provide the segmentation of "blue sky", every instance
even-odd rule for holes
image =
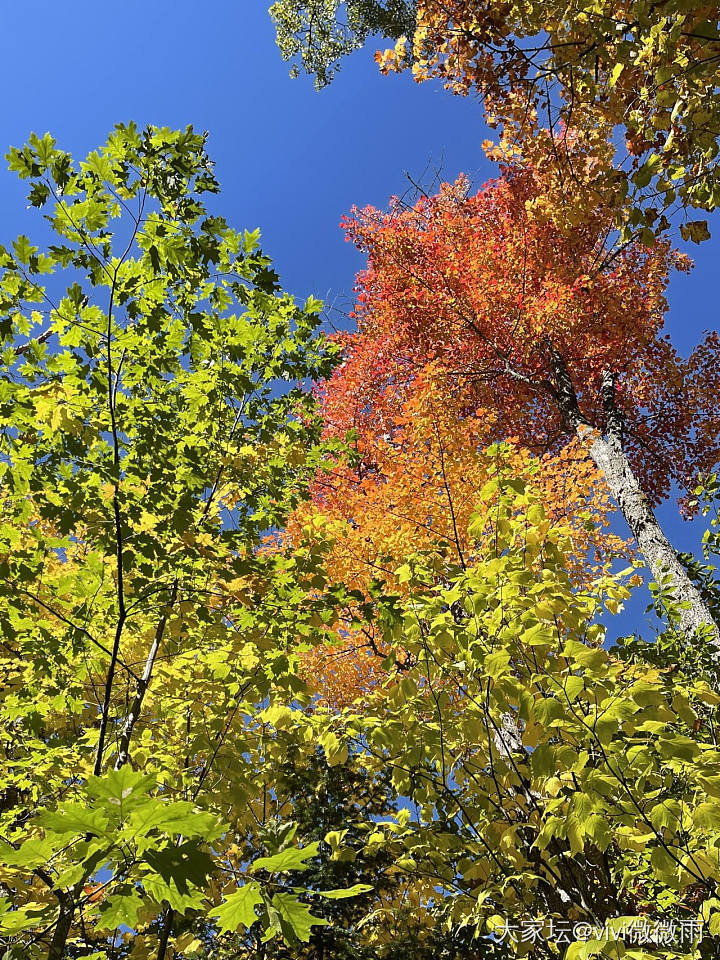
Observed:
[[[198,0],[126,0],[122,5],[76,0],[66,5],[37,0],[30,3],[5,4],[0,42],[0,70],[6,92],[0,116],[0,148],[22,144],[29,133],[51,131],[62,147],[79,156],[100,144],[117,121],[131,121],[179,127],[189,123],[210,133],[209,146],[223,190],[218,208],[235,228],[262,228],[264,250],[273,257],[285,289],[303,297],[311,293],[344,310],[349,308],[354,272],[363,265],[359,254],[345,241],[338,227],[339,218],[354,204],[385,205],[389,196],[409,189],[405,173],[428,183],[439,167],[445,180],[465,171],[477,184],[493,175],[494,169],[484,158],[480,145],[487,134],[477,102],[452,96],[434,84],[415,85],[408,75],[381,78],[368,50],[350,59],[330,89],[317,93],[308,78],[292,81],[276,47],[264,0],[219,0],[199,4]],[[717,239],[689,250],[698,264],[690,276],[676,276],[670,287],[669,330],[679,350],[687,352],[705,329],[718,326],[717,270],[720,265],[720,229]],[[21,231],[32,235],[33,214],[25,209],[23,184],[0,168],[0,242],[6,243]],[[690,550],[697,545],[697,526],[680,522],[673,503],[661,508],[660,515],[677,548]]]
[[[385,204],[389,195],[409,187],[404,170],[421,179],[427,165],[441,164],[448,178],[462,170],[483,179],[492,174],[479,146],[485,134],[479,109],[427,85],[417,85],[408,77],[381,78],[369,52],[351,59],[332,88],[317,94],[308,78],[292,81],[276,47],[265,0],[199,3],[186,0],[128,0],[120,6],[77,0],[63,6],[41,0],[32,4],[7,5],[0,42],[0,63],[7,92],[0,120],[0,146],[21,144],[31,130],[41,134],[49,129],[63,147],[78,155],[100,144],[116,122],[123,120],[179,127],[189,124],[210,132],[209,149],[223,187],[221,211],[235,227],[261,227],[266,250],[275,260],[285,287],[301,295],[332,296],[349,289],[360,260],[338,231],[339,218],[355,203]],[[3,239],[26,224],[22,193],[9,174],[0,174]]]

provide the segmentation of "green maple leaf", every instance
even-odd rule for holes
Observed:
[[[188,841],[177,846],[172,845],[158,850],[149,849],[145,854],[145,859],[149,866],[168,884],[173,881],[180,892],[187,892],[190,885],[203,885],[213,869],[213,860],[207,853],[199,849],[194,841]]]
[[[122,925],[133,927],[137,920],[138,914],[143,904],[142,898],[133,890],[129,893],[118,893],[108,898],[101,913],[100,926],[112,930]]]

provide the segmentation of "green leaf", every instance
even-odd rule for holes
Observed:
[[[8,912],[0,916],[0,930],[12,935],[27,930],[40,927],[47,922],[48,917],[47,912],[27,907]]]
[[[533,751],[530,757],[530,763],[533,774],[537,777],[548,777],[555,773],[557,766],[555,760],[555,752],[549,743],[541,743]]]
[[[361,883],[357,883],[350,887],[342,889],[326,890],[316,890],[312,892],[326,899],[337,900],[354,897],[364,893],[371,892],[374,888],[370,885]]]
[[[312,926],[330,926],[329,921],[312,915],[309,908],[290,893],[279,893],[274,895],[271,902],[283,921],[283,934],[287,935],[287,927],[297,940],[309,943]]]
[[[704,802],[699,804],[693,814],[693,821],[696,826],[712,831],[720,831],[720,804]]]
[[[631,178],[637,187],[643,188],[649,184],[654,176],[658,174],[662,168],[662,159],[658,154],[653,154],[648,159],[636,172]]]
[[[100,914],[99,927],[112,930],[122,925],[133,927],[136,923],[139,912],[143,905],[143,901],[136,891],[130,893],[114,894],[106,900]]]
[[[120,770],[112,770],[101,777],[93,776],[89,778],[85,786],[85,791],[91,796],[102,801],[104,806],[113,812],[114,817],[121,820],[128,816],[133,809],[143,804],[150,790],[155,785],[155,777],[151,775],[146,775],[132,769],[129,764],[125,764]]]
[[[214,869],[214,861],[206,852],[199,849],[195,841],[187,841],[179,845],[170,845],[160,850],[152,849],[147,850],[145,854],[145,861],[168,885],[172,880],[180,892],[186,891],[190,884],[202,886]]]
[[[252,882],[241,887],[225,899],[223,903],[209,912],[207,916],[217,918],[219,931],[223,933],[237,931],[241,925],[248,928],[258,919],[254,908],[263,902],[263,897],[259,884]]]
[[[86,161],[81,165],[81,169],[90,171],[97,175],[102,180],[109,181],[113,179],[113,174],[112,165],[109,159],[100,155],[97,151],[93,151],[88,156]]]
[[[172,878],[167,879],[156,875],[147,875],[142,878],[142,882],[145,893],[152,898],[159,904],[167,902],[171,908],[181,914],[190,909],[201,909],[206,896],[204,888],[190,883],[183,879],[178,883]]]
[[[37,818],[37,823],[44,828],[57,834],[79,834],[89,833],[101,836],[106,834],[109,824],[109,818],[101,811],[78,803],[68,802],[59,806],[55,811],[44,811]]]
[[[569,702],[572,702],[584,688],[585,684],[584,678],[576,675],[570,675],[565,682],[565,694]]]
[[[308,869],[309,865],[306,861],[318,855],[319,841],[316,841],[302,848],[296,847],[289,847],[279,853],[269,857],[260,857],[253,862],[250,868],[252,872],[262,869],[272,872],[280,872],[303,871]]]
[[[17,258],[19,262],[25,265],[29,264],[33,254],[37,252],[37,247],[31,245],[27,237],[21,234],[13,243],[13,247]]]
[[[3,843],[0,847],[0,862],[13,866],[33,868],[46,865],[58,849],[60,849],[64,841],[56,836],[41,838],[36,836],[28,839],[17,849]]]
[[[136,835],[142,836],[159,827],[164,834],[182,834],[185,838],[198,837],[209,840],[217,836],[222,827],[217,817],[213,814],[196,810],[192,803],[184,801],[167,802],[161,798],[153,798],[132,810],[127,822],[128,829]]]

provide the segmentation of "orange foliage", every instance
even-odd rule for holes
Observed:
[[[667,495],[673,483],[692,487],[698,470],[709,470],[717,462],[720,445],[716,408],[701,399],[696,370],[717,358],[717,343],[710,336],[688,362],[679,357],[663,332],[667,276],[672,267],[687,269],[690,263],[659,240],[650,248],[634,243],[608,260],[602,251],[610,225],[601,210],[568,232],[527,214],[542,193],[542,180],[527,172],[507,170],[503,180],[492,181],[471,197],[463,180],[408,208],[396,203],[387,214],[371,208],[356,212],[345,224],[349,237],[368,254],[368,268],[358,276],[358,333],[344,336],[345,362],[321,391],[329,428],[338,434],[355,427],[361,435],[387,433],[408,398],[419,391],[431,393],[458,430],[465,430],[479,410],[490,411],[486,441],[514,437],[535,454],[558,453],[575,433],[560,417],[555,395],[552,349],[561,355],[573,379],[584,419],[602,432],[605,426],[599,383],[605,370],[617,373],[617,402],[625,416],[625,449],[648,497],[655,503]]]
[[[84,895],[89,903],[94,903],[101,902],[105,899],[106,893],[106,884],[100,883],[92,883],[90,884],[85,884],[83,888]]]
[[[368,253],[368,268],[358,276],[357,332],[343,335],[344,360],[331,379],[318,387],[328,436],[353,436],[357,460],[317,477],[313,501],[299,510],[292,523],[303,527],[319,514],[332,541],[331,574],[336,579],[365,593],[374,577],[401,591],[393,572],[416,550],[443,550],[448,562],[467,566],[493,542],[493,515],[468,535],[468,522],[493,471],[493,460],[481,452],[495,441],[513,440],[503,454],[505,467],[528,482],[552,522],[563,521],[572,530],[574,576],[595,576],[630,548],[606,529],[609,501],[605,486],[571,427],[563,421],[558,408],[551,351],[558,351],[572,375],[584,419],[602,432],[605,426],[599,387],[604,370],[616,373],[628,455],[650,500],[659,501],[675,482],[693,484],[697,469],[708,468],[718,457],[718,420],[701,374],[717,364],[719,342],[710,336],[689,362],[682,361],[663,334],[664,294],[669,268],[689,266],[664,243],[630,246],[606,264],[602,259],[610,212],[567,230],[527,213],[542,194],[542,180],[527,172],[507,171],[504,179],[489,183],[471,197],[463,180],[408,208],[396,202],[388,213],[359,210],[345,224],[348,236]],[[328,703],[351,702],[378,683],[384,653],[375,636],[350,629],[338,647],[308,654],[305,668]]]
[[[497,515],[483,488],[498,475],[525,481],[533,498],[543,504],[549,524],[563,523],[571,533],[574,550],[571,573],[579,579],[601,574],[615,556],[629,557],[629,545],[607,529],[608,500],[591,461],[578,443],[571,443],[554,456],[535,458],[518,446],[506,443],[495,455],[482,452],[492,428],[492,415],[481,411],[459,429],[452,411],[437,404],[431,392],[420,392],[407,400],[389,432],[379,437],[370,431],[357,435],[357,465],[338,464],[334,473],[318,475],[313,500],[296,511],[288,532],[298,542],[301,529],[317,524],[333,543],[328,562],[333,578],[368,596],[372,580],[381,580],[384,591],[402,594],[405,588],[395,573],[411,553],[422,551],[443,555],[443,568],[471,566],[478,557],[492,554],[498,530]],[[305,676],[325,704],[338,707],[360,700],[387,677],[382,662],[388,651],[371,623],[358,627],[338,626],[339,643],[315,648],[304,654]],[[485,512],[481,518],[474,513],[482,500]]]
[[[316,479],[313,501],[297,510],[292,524],[307,524],[318,511],[325,520],[324,530],[334,538],[331,563],[333,576],[351,588],[366,592],[370,580],[378,578],[397,590],[396,569],[412,552],[444,548],[449,562],[468,567],[495,533],[491,515],[480,537],[476,523],[471,537],[468,532],[471,517],[477,506],[482,488],[500,471],[527,478],[551,521],[568,520],[574,532],[576,572],[589,572],[605,566],[609,558],[628,552],[624,543],[604,529],[609,503],[595,468],[578,443],[572,443],[555,455],[536,459],[520,446],[510,445],[496,458],[481,454],[493,433],[493,412],[478,410],[476,416],[466,418],[460,430],[453,409],[441,406],[430,392],[422,391],[405,401],[389,431],[379,437],[370,431],[359,434],[356,445],[359,458],[355,466],[340,464],[332,474],[322,474]]]

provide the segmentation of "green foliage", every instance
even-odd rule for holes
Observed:
[[[629,638],[622,643],[623,655],[639,657],[647,662],[670,668],[686,678],[704,676],[715,690],[720,689],[720,665],[714,644],[699,643],[689,646],[676,627],[678,620],[677,613],[662,592],[657,590],[654,605],[665,627],[654,642],[648,642],[638,637]],[[717,573],[717,561],[720,556],[720,516],[717,511],[720,500],[720,479],[717,474],[711,474],[694,490],[688,506],[711,520],[703,535],[701,558],[685,553],[678,555],[716,622],[720,622],[720,580]]]
[[[264,902],[258,883],[249,883],[239,887],[237,891],[227,896],[223,904],[209,913],[209,918],[217,918],[217,928],[221,933],[234,932],[241,926],[249,928],[256,922],[257,918],[254,908]]]
[[[301,545],[291,557],[270,533],[299,501],[324,454],[306,381],[330,373],[335,355],[318,331],[318,302],[300,307],[281,289],[256,232],[236,232],[205,206],[206,195],[219,191],[202,135],[156,128],[139,131],[132,125],[117,127],[103,146],[77,165],[47,134],[10,153],[11,168],[30,183],[30,205],[44,210],[55,239],[42,250],[25,236],[0,251],[0,608],[2,695],[0,702],[0,881],[6,895],[0,929],[10,957],[108,956],[111,948],[139,957],[166,951],[189,918],[213,914],[223,928],[249,920],[260,895],[270,935],[306,939],[314,921],[291,891],[276,900],[271,871],[256,881],[232,852],[255,823],[279,748],[260,711],[271,702],[306,703],[294,646],[316,642],[333,613],[323,599],[322,551]],[[314,748],[295,732],[302,712],[289,710],[287,737],[296,736],[299,755]]]
[[[638,636],[626,638],[621,642],[618,652],[624,657],[635,658],[676,672],[685,679],[704,677],[713,689],[720,689],[720,665],[715,644],[704,642],[688,645],[678,627],[679,617],[676,603],[671,601],[663,590],[654,588],[653,605],[663,627],[656,639],[650,641]],[[717,562],[720,555],[720,516],[717,511],[720,500],[720,479],[717,474],[712,474],[696,487],[688,504],[691,509],[711,519],[702,539],[702,558],[682,552],[679,557],[716,622],[720,620],[720,582],[717,571]]]
[[[441,552],[415,556],[407,564],[405,597],[378,598],[378,613],[394,669],[363,709],[317,718],[320,735],[329,729],[362,757],[363,764],[391,770],[393,788],[416,806],[417,820],[401,816],[380,824],[366,840],[366,850],[385,849],[408,876],[408,887],[421,903],[436,903],[446,919],[480,937],[508,922],[538,921],[549,938],[549,921],[581,919],[600,924],[618,917],[700,918],[706,923],[702,957],[717,949],[720,821],[716,815],[720,761],[714,734],[720,697],[700,674],[683,675],[667,663],[655,667],[639,658],[622,658],[604,648],[603,608],[613,608],[629,594],[621,578],[608,576],[579,588],[570,583],[566,558],[573,545],[568,530],[546,519],[540,507],[517,482],[478,507],[476,526],[498,517],[497,551],[467,569],[452,569]],[[697,956],[689,946],[662,956]],[[631,954],[636,957],[657,956],[647,949]]]
[[[300,852],[313,848],[318,854],[305,860],[296,876],[291,871],[277,880],[299,893],[314,915],[323,918],[327,924],[311,931],[307,944],[289,943],[277,938],[263,944],[256,928],[239,932],[236,937],[218,942],[207,923],[195,931],[204,945],[197,958],[263,960],[370,960],[380,956],[392,960],[463,960],[478,957],[478,945],[470,933],[438,927],[437,917],[408,895],[406,873],[381,845],[367,845],[379,822],[391,822],[398,812],[392,797],[389,768],[370,772],[362,755],[353,755],[344,762],[329,766],[319,751],[300,762],[288,756],[278,771],[271,808],[272,816],[248,847],[254,849],[260,844],[272,848],[281,837],[284,844],[290,837],[303,845]],[[253,870],[259,869],[260,858],[253,862]],[[480,955],[491,956],[489,949]]]
[[[358,858],[364,837],[371,828],[370,818],[389,812],[386,777],[375,781],[360,769],[346,765],[328,766],[317,751],[300,760],[286,756],[279,765],[265,822],[247,841],[247,857],[257,848],[268,852],[253,860],[249,871],[256,876],[270,870],[276,872],[281,918],[287,911],[287,895],[293,891],[299,893],[306,913],[297,912],[301,928],[308,909],[324,924],[306,935],[307,946],[283,938],[262,944],[257,927],[240,933],[226,942],[218,943],[210,926],[200,927],[198,935],[205,945],[202,957],[234,957],[297,958],[324,955],[343,958],[371,956],[356,925],[368,914],[370,894],[373,899],[398,885],[383,875],[388,866],[388,857]],[[241,896],[237,896],[238,909],[245,907]]]
[[[710,524],[703,537],[703,550],[706,560],[720,556],[720,474],[714,473],[704,479],[694,491],[694,497],[689,506],[698,508],[703,516],[710,516]]]
[[[3,681],[0,703],[0,932],[7,960],[203,958],[450,960],[508,956],[513,950],[485,939],[504,916],[511,920],[608,919],[651,912],[707,922],[702,958],[717,950],[720,867],[720,757],[715,738],[719,697],[708,651],[685,650],[670,629],[653,648],[633,639],[607,652],[602,619],[629,595],[623,575],[571,582],[572,529],[550,521],[518,476],[486,485],[469,533],[486,546],[461,570],[440,549],[413,554],[396,574],[398,596],[374,581],[367,596],[327,581],[323,532],[288,547],[276,531],[341,444],[323,444],[306,382],[329,375],[337,355],[318,332],[318,302],[300,307],[282,290],[255,233],[237,233],[204,205],[218,189],[202,136],[129,125],[78,165],[46,135],[11,153],[11,166],[30,183],[29,205],[45,210],[55,240],[42,248],[23,235],[0,253],[0,669]],[[341,711],[319,708],[302,674],[307,649],[371,625],[384,672],[361,706]],[[687,560],[708,597],[718,599],[713,569]],[[705,540],[709,551],[718,546],[716,522]]]
[[[288,0],[277,0],[270,8],[270,14],[276,26],[278,46],[284,59],[290,61],[299,60],[304,70],[315,77],[316,87],[321,88],[328,84],[339,67],[339,61],[346,55],[362,47],[369,36],[376,33],[394,38],[412,34],[414,28],[415,4],[410,0]],[[299,74],[299,66],[295,64],[292,72],[295,77]]]

